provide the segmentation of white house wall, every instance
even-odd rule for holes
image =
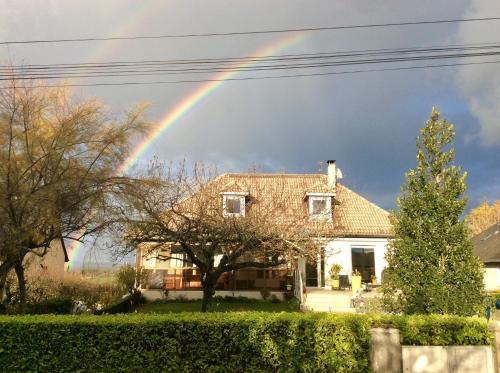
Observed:
[[[347,275],[350,277],[352,269],[351,250],[353,247],[364,248],[374,248],[375,270],[377,280],[380,284],[382,270],[388,265],[385,259],[386,248],[388,241],[387,239],[373,238],[338,238],[327,243],[325,247],[325,286],[329,288],[331,284],[329,270],[334,263],[338,263],[342,266],[341,275]]]
[[[500,288],[500,268],[491,267],[487,267],[485,268],[484,269],[484,279],[483,279],[485,287],[485,290],[490,291],[499,290]]]

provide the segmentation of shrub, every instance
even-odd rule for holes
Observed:
[[[493,340],[488,330],[486,320],[477,318],[466,318],[458,316],[440,315],[413,315],[409,316],[391,315],[372,316],[374,326],[390,326],[399,329],[401,334],[401,343],[404,345],[473,345],[487,345],[491,344]]]
[[[137,289],[140,284],[144,284],[148,283],[148,272],[142,269],[138,270],[133,266],[129,264],[125,264],[118,269],[115,274],[116,281],[119,287],[126,293],[133,294]]]
[[[72,309],[73,303],[72,299],[68,298],[54,298],[40,301],[36,303],[28,304],[26,308],[26,313],[31,314],[70,314]]]
[[[272,294],[270,298],[271,303],[279,303],[282,301],[274,294]]]
[[[96,310],[105,307],[114,303],[121,299],[126,292],[122,289],[113,281],[94,281],[90,278],[76,274],[75,276],[68,276],[63,282],[59,284],[59,293],[61,297],[67,297],[72,299],[75,301],[81,301],[92,310]]]
[[[290,292],[283,292],[283,297],[285,301],[290,301],[294,299],[296,299],[294,293]]]
[[[132,312],[136,310],[140,304],[146,303],[146,300],[140,291],[136,291],[132,294],[129,294],[125,297],[119,301],[93,313],[98,314],[108,314],[127,313]]]
[[[266,288],[264,288],[260,290],[260,293],[262,297],[262,299],[266,300],[271,296],[271,292]]]
[[[4,371],[159,371],[297,371],[364,372],[368,370],[370,330],[372,326],[397,326],[401,331],[404,344],[486,344],[491,342],[486,323],[478,319],[443,316],[390,316],[283,313],[277,314],[253,312],[233,313],[142,315],[144,314],[95,316],[0,316],[0,365]]]
[[[43,276],[39,277],[28,278],[27,285],[27,302],[26,313],[30,313],[41,314],[45,308],[48,313],[62,313],[64,309],[70,314],[71,307],[66,307],[69,302],[82,301],[89,309],[94,310],[107,306],[120,299],[124,293],[115,283],[95,283],[84,277],[76,274],[67,274],[64,280],[59,280]],[[18,292],[16,288],[17,282],[9,282],[7,290],[8,296],[5,313],[17,313],[18,309]]]
[[[487,305],[491,306],[492,312],[495,310],[496,302],[498,300],[500,300],[500,293],[498,292],[488,292],[485,298],[485,307],[489,306]]]
[[[303,314],[238,313],[210,314],[185,314],[170,315],[58,316],[28,316],[0,317],[0,366],[6,371],[159,371],[318,371],[365,372],[368,367],[369,318],[364,316],[350,316]]]

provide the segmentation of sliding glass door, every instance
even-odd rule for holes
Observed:
[[[352,261],[352,269],[353,271],[357,270],[361,274],[363,282],[371,282],[371,276],[375,276],[375,269],[374,248],[358,248],[354,247],[351,249]]]

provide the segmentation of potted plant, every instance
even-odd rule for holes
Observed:
[[[289,291],[291,291],[293,286],[291,285],[293,284],[287,284],[286,286],[286,290]]]
[[[376,285],[377,283],[377,277],[375,275],[371,275],[371,281],[372,285]]]
[[[331,285],[332,290],[335,289],[339,289],[339,274],[342,269],[342,265],[336,263],[332,265],[330,269]]]
[[[356,269],[354,269],[351,274],[351,285],[353,294],[356,294],[361,288],[361,276],[360,272]]]

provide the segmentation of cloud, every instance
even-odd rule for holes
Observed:
[[[500,76],[499,72],[500,64],[488,64],[486,65],[464,66],[458,69],[456,77],[456,82],[459,92],[465,99],[471,113],[479,122],[479,131],[474,134],[485,146],[500,146]],[[477,22],[460,24],[457,34],[457,43],[463,44],[476,43],[498,42],[500,24],[498,20],[488,22]],[[469,18],[491,16],[498,16],[500,12],[500,3],[496,0],[473,0],[464,14],[464,18]],[[499,58],[494,56],[490,58],[480,58],[473,61],[493,61]]]

